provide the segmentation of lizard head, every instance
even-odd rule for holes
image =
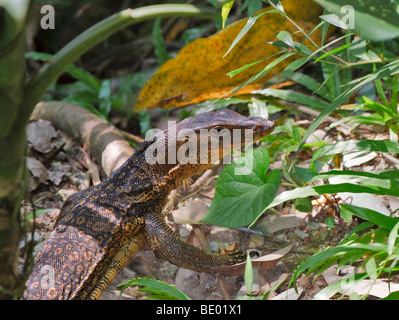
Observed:
[[[256,141],[270,133],[274,128],[274,122],[266,120],[260,117],[247,117],[228,109],[224,109],[211,112],[202,113],[190,118],[185,119],[177,124],[177,129],[180,133],[181,130],[187,128],[197,132],[203,130],[211,131],[212,129],[220,131],[223,130],[230,132],[231,135],[240,134],[242,138],[245,138],[245,130],[252,131],[253,135],[251,141]],[[243,139],[241,145],[245,145],[247,140]]]
[[[203,113],[183,120],[156,135],[152,139],[154,142],[146,149],[146,159],[147,163],[153,162],[157,169],[156,171],[165,175],[169,176],[176,181],[180,181],[194,174],[207,169],[218,161],[231,153],[235,149],[258,140],[270,133],[274,128],[274,123],[259,117],[247,117],[227,109]]]

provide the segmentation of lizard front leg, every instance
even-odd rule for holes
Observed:
[[[214,267],[225,265],[230,265],[244,261],[246,257],[242,252],[234,252],[231,254],[216,254],[208,253],[180,239],[180,237],[169,227],[166,224],[163,217],[160,214],[153,213],[146,215],[145,224],[149,244],[157,257],[167,260],[177,266],[199,272],[213,273],[215,272]]]

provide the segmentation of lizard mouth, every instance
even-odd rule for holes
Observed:
[[[255,140],[257,140],[269,134],[273,131],[275,127],[275,123],[273,121],[265,120],[264,118],[256,117],[251,117],[253,118],[248,118],[245,127],[245,129],[249,129],[253,130],[254,141]]]

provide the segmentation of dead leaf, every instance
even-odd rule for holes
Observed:
[[[387,196],[387,198],[391,212],[394,212],[398,210],[399,208],[399,199],[397,197],[391,196]]]
[[[199,199],[197,198],[193,199],[191,198],[181,203],[178,204],[178,208],[172,212],[173,222],[180,224],[198,224],[200,220],[204,217],[209,209],[210,199]]]
[[[63,178],[63,177],[70,169],[71,168],[69,164],[64,164],[60,162],[53,162],[50,170],[47,170],[47,175],[48,179],[56,185],[58,186],[61,182]]]
[[[181,50],[176,58],[169,60],[161,66],[157,73],[153,76],[142,90],[135,107],[135,111],[156,107],[167,108],[186,105],[220,97],[259,72],[275,58],[267,59],[245,70],[230,78],[227,73],[264,58],[279,51],[277,47],[267,43],[273,41],[277,41],[276,33],[283,30],[293,34],[295,41],[302,42],[304,35],[297,30],[292,24],[277,13],[272,13],[261,16],[246,35],[242,38],[228,55],[223,58],[234,40],[246,23],[247,19],[238,20],[216,34],[208,38],[197,39],[186,46]],[[297,1],[293,0],[283,0],[282,3],[286,13],[291,18],[308,33],[314,28],[319,21],[319,16],[323,10],[312,0]],[[295,58],[286,59],[264,77],[241,89],[237,94],[246,94],[256,89],[260,89],[266,81],[277,74]],[[312,36],[315,40],[320,38],[316,31]],[[262,12],[271,8],[267,8],[257,13]]]
[[[232,253],[233,252],[237,250],[238,248],[238,243],[236,242],[233,243],[229,245],[226,245],[225,248],[222,249],[221,253],[226,254]]]
[[[299,287],[298,286],[297,290],[293,288],[289,288],[289,289],[281,293],[276,296],[269,299],[267,300],[298,300],[298,299],[302,293],[303,289]]]
[[[27,157],[27,167],[30,172],[32,176],[30,180],[30,188],[31,190],[35,190],[41,183],[46,183],[47,179],[47,171],[45,167],[41,162],[36,159],[32,157]]]
[[[271,221],[266,223],[266,230],[272,234],[279,231],[286,229],[294,228],[299,226],[303,224],[306,216],[307,215],[303,213],[300,213],[296,214],[280,216],[279,216],[275,219]]]
[[[57,137],[56,131],[52,125],[50,121],[40,119],[29,123],[27,127],[27,138],[29,143],[31,143],[33,148],[38,151],[42,153],[46,153],[50,152],[53,147],[52,142],[51,144],[51,139]]]
[[[92,160],[85,150],[81,149],[82,151],[82,163],[88,170],[90,174],[92,179],[93,185],[97,185],[101,183],[100,174],[97,166]]]
[[[269,270],[279,262],[292,248],[295,243],[293,243],[273,253],[262,256],[251,260],[253,267],[260,267],[265,270]],[[241,263],[236,264],[229,266],[223,266],[215,268],[215,271],[223,275],[232,276],[237,276],[245,274],[244,273],[246,261]]]

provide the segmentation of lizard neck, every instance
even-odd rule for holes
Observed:
[[[157,170],[156,165],[147,163],[144,156],[143,152],[138,148],[134,154],[105,180],[102,185],[103,195],[108,198],[108,202],[114,203],[122,213],[136,217],[143,216],[149,212],[161,212],[164,205],[171,190],[176,187],[176,182],[161,170]]]

